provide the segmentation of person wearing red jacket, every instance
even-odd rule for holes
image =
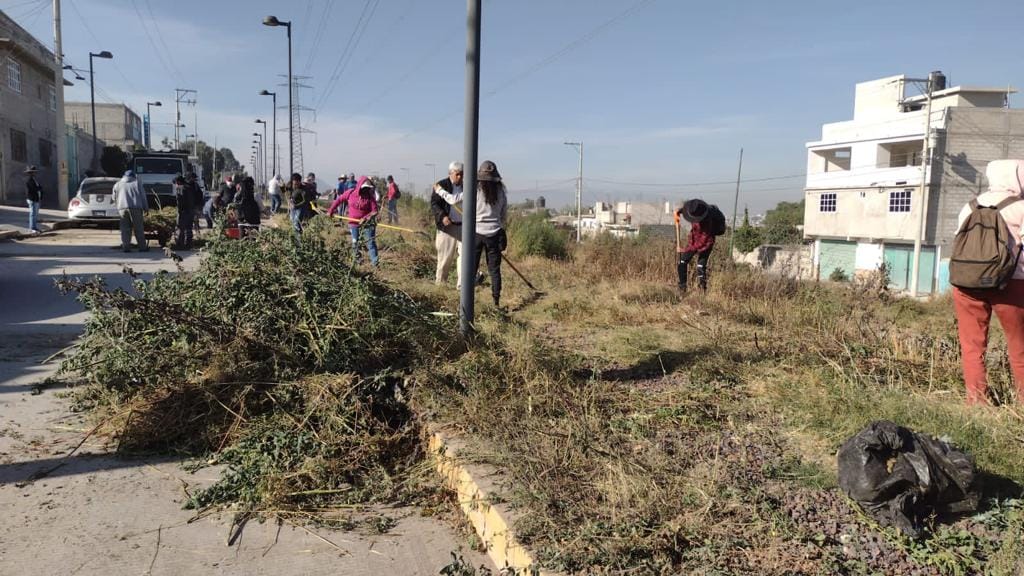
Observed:
[[[683,292],[687,291],[688,277],[688,265],[696,254],[697,260],[697,275],[700,289],[706,292],[708,276],[707,271],[709,258],[715,242],[715,237],[706,221],[710,212],[708,204],[700,199],[692,199],[686,201],[681,208],[675,212],[675,220],[677,244],[677,252],[679,257],[677,269],[679,288]],[[681,217],[691,224],[685,247],[680,243],[680,233]]]

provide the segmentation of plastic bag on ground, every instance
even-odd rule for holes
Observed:
[[[974,485],[975,473],[973,457],[957,449],[948,442],[915,432],[889,421],[875,421],[844,442],[838,453],[839,487],[883,526],[893,526],[914,539],[920,536],[925,519],[934,514],[958,514],[976,510],[980,495]]]

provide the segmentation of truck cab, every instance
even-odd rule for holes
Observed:
[[[148,202],[151,208],[157,209],[167,206],[177,206],[173,188],[174,178],[185,175],[189,166],[188,154],[180,152],[157,152],[143,151],[135,154],[132,160],[132,169],[135,173],[140,185],[146,193]]]

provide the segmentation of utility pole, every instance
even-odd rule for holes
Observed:
[[[460,300],[461,307],[460,332],[465,338],[473,334],[475,285],[476,273],[474,251],[471,247],[475,246],[476,232],[477,181],[479,119],[481,24],[482,0],[467,0],[467,41],[465,95],[465,134],[463,204],[462,242],[463,248],[460,262],[462,282]]]
[[[928,75],[926,95],[926,105],[924,119],[924,134],[922,147],[921,170],[921,182],[918,203],[918,222],[915,233],[914,249],[912,263],[910,295],[912,298],[917,297],[918,293],[922,239],[926,222],[926,214],[928,199],[928,189],[931,124],[931,115],[934,83],[933,79],[935,72]]]
[[[732,229],[730,234],[729,257],[732,258],[734,244],[734,240],[737,222],[738,200],[740,188],[743,158],[743,148],[741,148],[739,158],[739,165],[736,183],[736,190],[734,200],[734,206],[732,224]]]
[[[183,99],[189,94],[196,94],[196,90],[176,88],[175,91],[175,106],[176,110],[175,125],[175,150],[180,149],[180,134],[179,129],[181,124],[180,103],[195,104],[195,100],[191,100]]]
[[[583,177],[583,140],[576,142],[566,142],[563,144],[575,147],[579,155],[578,175],[577,179],[576,202],[577,219],[576,232],[576,240],[578,244],[581,240],[582,218],[582,199]]]
[[[69,200],[68,180],[69,174],[67,162],[67,134],[64,115],[64,88],[62,42],[61,7],[61,0],[53,0],[53,20],[56,73],[54,80],[54,87],[56,95],[56,152],[58,160],[57,167],[58,205],[62,208],[66,206]]]

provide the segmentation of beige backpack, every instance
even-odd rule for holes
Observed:
[[[1014,245],[1008,225],[999,211],[1022,199],[1017,197],[1011,197],[994,206],[980,206],[975,198],[970,204],[971,212],[962,225],[956,235],[949,267],[950,283],[956,287],[970,289],[1002,289],[1014,272],[1023,247]]]

